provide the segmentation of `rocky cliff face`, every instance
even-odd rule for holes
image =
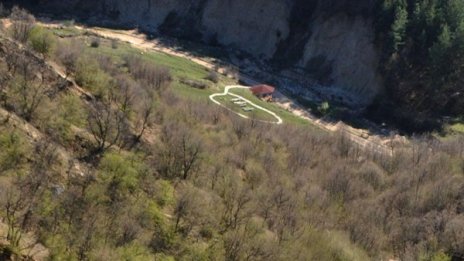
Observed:
[[[301,66],[305,67],[309,73],[315,73],[315,78],[326,77],[330,83],[331,86],[341,88],[355,94],[364,101],[369,101],[376,97],[374,96],[383,90],[380,77],[377,73],[378,61],[377,54],[373,42],[375,36],[369,21],[361,17],[351,17],[344,15],[338,15],[327,19],[318,18],[314,21],[312,27],[313,33],[306,43],[301,58],[298,63]]]
[[[138,26],[144,29],[153,31],[157,30],[179,36],[195,37],[206,42],[217,42],[224,45],[229,45],[271,61],[279,68],[285,69],[297,66],[305,71],[309,77],[319,78],[328,85],[348,91],[359,97],[363,103],[367,103],[382,90],[382,83],[377,72],[378,62],[374,41],[374,31],[368,15],[375,1],[371,0],[350,1],[346,0],[193,0],[36,0],[27,2],[48,11],[105,17],[116,23],[132,26]]]
[[[221,0],[211,0],[206,4],[202,18],[202,25],[207,35],[217,35],[218,41],[224,44],[231,44],[236,46],[253,54],[262,55],[268,58],[272,57],[276,51],[278,42],[283,40],[288,36],[289,32],[288,20],[290,15],[290,8],[287,1],[275,0],[273,1],[265,0],[243,1]]]

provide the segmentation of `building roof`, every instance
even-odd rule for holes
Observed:
[[[275,88],[271,86],[263,84],[261,85],[257,85],[250,88],[251,92],[255,95],[262,95],[273,94],[275,90]]]

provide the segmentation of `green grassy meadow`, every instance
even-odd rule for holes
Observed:
[[[111,57],[114,62],[119,66],[123,66],[124,62],[124,57],[131,55],[140,56],[144,61],[169,68],[173,77],[172,89],[176,94],[190,99],[203,101],[208,100],[210,95],[215,93],[222,92],[227,85],[237,84],[237,81],[222,75],[219,76],[219,82],[216,84],[209,82],[210,87],[206,89],[197,89],[180,82],[180,79],[187,79],[198,80],[208,82],[206,78],[209,72],[208,69],[186,58],[155,51],[143,51],[132,46],[131,44],[119,41],[116,48],[112,48],[112,40],[101,38],[99,47],[95,48],[90,46],[90,41],[96,36],[90,36],[84,33],[79,33],[79,30],[73,27],[52,28],[50,30],[56,35],[64,37],[63,41],[69,41],[74,38],[87,42],[85,52],[91,55],[103,55]],[[284,120],[284,124],[311,125],[308,121],[296,116],[274,104],[260,100],[247,90],[240,90],[234,89],[231,92],[242,96],[257,104],[278,114]],[[227,99],[223,100],[226,106],[233,111],[266,121],[272,121],[276,120],[273,116],[263,111],[257,110],[248,113],[243,111],[241,107],[237,106],[229,101],[231,96],[227,96]],[[217,106],[213,104],[210,106]]]

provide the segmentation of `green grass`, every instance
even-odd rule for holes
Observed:
[[[208,74],[208,70],[202,66],[195,63],[185,58],[153,51],[144,52],[129,45],[131,44],[119,42],[117,49],[112,48],[110,40],[102,40],[99,48],[88,47],[87,51],[92,54],[103,54],[112,57],[118,63],[123,63],[123,58],[129,55],[134,55],[142,57],[145,60],[154,64],[169,68],[174,77],[182,77],[194,79],[204,79]]]
[[[443,131],[439,132],[435,132],[434,131],[433,136],[442,141],[451,140],[460,135],[464,135],[464,122],[461,118],[457,118],[452,120],[448,124],[444,126]]]
[[[249,90],[243,89],[233,89],[229,92],[240,95],[249,100],[262,107],[272,111],[278,115],[283,119],[285,125],[286,124],[309,125],[310,125],[310,122],[297,116],[273,103],[264,101],[254,96]]]
[[[91,55],[103,55],[110,56],[119,65],[123,65],[125,56],[132,55],[141,56],[144,60],[157,65],[164,66],[170,69],[174,79],[172,86],[173,91],[180,96],[196,100],[208,100],[210,95],[214,93],[222,92],[226,85],[237,84],[236,80],[230,79],[221,75],[219,83],[214,85],[210,88],[203,90],[193,88],[179,81],[180,78],[185,78],[198,80],[207,78],[208,73],[208,69],[185,58],[171,55],[155,51],[150,51],[144,52],[139,49],[132,47],[129,43],[119,42],[117,48],[112,48],[111,40],[105,39],[101,39],[100,47],[96,48],[90,47],[90,43],[91,37],[85,35],[80,31],[72,27],[64,27],[60,29],[50,29],[56,34],[74,33],[78,37],[87,43],[85,51]],[[283,119],[284,124],[311,125],[308,121],[296,116],[274,104],[260,100],[247,90],[234,89],[230,91],[242,96],[257,104],[278,114]],[[272,121],[276,120],[273,116],[263,111],[257,109],[251,113],[247,113],[240,108],[234,108],[232,105],[231,109],[242,114],[250,114],[250,117],[256,117],[263,120]]]
[[[450,129],[454,132],[456,132],[464,134],[464,123],[456,123],[452,125],[451,124]]]
[[[231,99],[237,98],[236,97],[229,95],[225,95],[227,96],[222,96],[216,97],[217,102],[218,101],[225,106],[235,112],[247,116],[251,119],[254,119],[264,121],[273,122],[277,122],[277,119],[272,115],[266,112],[256,108],[248,104],[246,107],[250,107],[255,109],[253,111],[249,112],[244,111],[243,108],[236,104],[231,101]]]
[[[139,49],[132,47],[129,43],[118,41],[118,48],[112,48],[110,40],[101,38],[101,45],[97,48],[93,48],[89,46],[90,39],[97,36],[87,36],[84,30],[80,30],[74,27],[63,27],[57,28],[50,28],[49,30],[59,37],[78,37],[87,43],[87,47],[86,51],[92,54],[101,54],[110,56],[118,63],[122,63],[125,56],[132,55],[142,56],[145,60],[170,68],[172,72],[175,76],[191,78],[197,79],[206,77],[208,72],[207,69],[185,58],[175,56],[159,52],[153,51],[144,52]]]
[[[75,28],[76,27],[63,27],[59,28],[54,28],[50,29],[51,32],[56,35],[63,38],[68,37],[75,37],[80,36],[84,34],[83,31],[80,30]]]
[[[217,86],[214,86],[210,88],[202,90],[200,89],[194,88],[185,84],[175,81],[171,86],[173,91],[180,96],[194,100],[209,100],[209,95],[213,94],[214,93],[221,92],[221,88]]]

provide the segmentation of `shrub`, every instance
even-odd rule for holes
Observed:
[[[67,77],[72,73],[76,71],[76,68],[77,62],[83,50],[83,46],[81,42],[72,40],[74,41],[63,43],[58,44],[55,53],[56,58],[58,59],[65,68],[66,77]]]
[[[29,34],[34,26],[35,22],[34,16],[29,13],[25,10],[17,7],[13,7],[10,17],[12,21],[12,25],[10,31],[11,37],[17,41],[24,43],[28,41]]]
[[[45,57],[47,57],[51,52],[55,45],[55,39],[52,33],[49,31],[41,27],[37,26],[36,26],[30,31],[29,36],[29,41],[33,49],[37,52],[41,54]]]
[[[118,41],[114,39],[112,39],[111,42],[111,46],[113,49],[117,49],[118,47]]]
[[[22,137],[16,133],[12,132],[13,133],[0,133],[0,147],[2,148],[0,152],[0,172],[12,169],[19,170],[18,166],[24,161],[27,156],[28,149]]]
[[[88,89],[95,95],[99,97],[103,97],[106,93],[109,87],[110,83],[110,76],[105,73],[101,69],[97,60],[93,58],[87,56],[83,56],[77,61],[76,70],[76,74],[75,78],[77,83],[82,86]]]
[[[89,45],[93,48],[98,48],[100,45],[101,41],[99,37],[95,37],[91,39],[91,44]]]
[[[115,198],[119,196],[136,191],[139,181],[140,176],[144,173],[144,165],[137,158],[132,155],[127,156],[123,156],[117,153],[106,153],[100,163],[98,167],[99,175],[104,181],[113,186],[112,190],[109,195],[111,198]]]
[[[19,21],[24,21],[35,22],[35,17],[26,10],[18,7],[19,6],[14,6],[12,9],[10,16],[11,21],[12,20]]]
[[[75,22],[72,18],[71,20],[67,20],[62,23],[64,25],[62,26],[69,27],[74,26]]]
[[[155,260],[151,253],[149,249],[148,249],[143,245],[136,243],[131,243],[133,244],[126,245],[117,249],[117,257],[121,257],[122,260],[132,260],[136,261],[151,260]],[[97,255],[95,259],[99,259],[102,257]]]
[[[321,115],[324,116],[329,112],[330,106],[328,102],[323,102],[319,107],[318,105],[318,110]]]
[[[156,226],[155,229],[155,233],[153,234],[153,238],[151,239],[150,246],[154,252],[165,252],[170,251],[173,247],[176,241],[176,236],[173,230],[166,226]]]
[[[208,80],[209,80],[214,83],[218,83],[219,81],[219,77],[218,73],[214,71],[210,71],[207,77],[205,78]]]
[[[21,21],[14,21],[11,26],[10,29],[10,34],[13,39],[22,43],[28,42],[27,41],[29,34],[33,27],[33,24]]]
[[[181,78],[180,81],[182,83],[197,89],[206,89],[210,86],[208,84],[202,81],[190,79]]]
[[[34,66],[34,64],[27,60],[21,61],[21,63],[16,76],[9,82],[9,86],[11,93],[9,96],[9,101],[14,108],[15,112],[22,116],[27,122],[37,118],[41,114],[37,112],[41,106],[49,99],[48,95],[52,89],[53,85],[46,84],[42,79],[47,75],[42,71],[40,71],[38,66]]]
[[[233,66],[226,66],[228,67],[224,68],[224,75],[225,75],[233,79],[239,79],[239,73],[240,75],[238,68],[237,68]]]
[[[125,57],[126,66],[127,66],[130,73],[134,78],[136,80],[156,90],[160,90],[168,86],[172,79],[171,74],[169,69],[165,67],[155,65],[146,61],[141,58],[134,55],[130,55]]]
[[[212,239],[214,235],[214,229],[212,227],[208,226],[204,226],[203,228],[202,226],[199,232],[200,236],[208,240]]]
[[[59,140],[65,142],[71,141],[73,138],[72,126],[81,127],[81,128],[85,127],[86,119],[86,112],[82,103],[79,97],[74,95],[66,95],[59,101],[58,106],[59,109],[56,114],[54,114],[50,121],[49,126],[53,132],[51,135],[56,137]]]
[[[105,72],[111,75],[115,76],[120,75],[120,72],[114,62],[112,58],[112,57],[105,55],[96,55],[95,58],[98,62],[101,69]]]
[[[167,181],[163,180],[159,180],[155,185],[157,192],[155,196],[156,202],[162,207],[173,203],[174,201],[174,189],[171,184]]]

